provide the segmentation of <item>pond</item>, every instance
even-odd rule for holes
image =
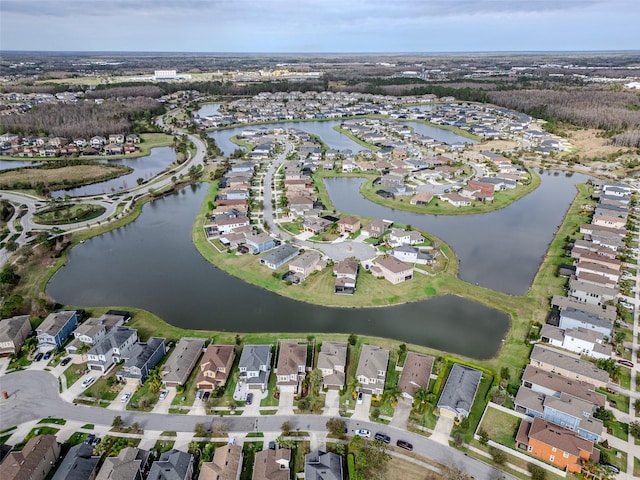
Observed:
[[[577,194],[576,184],[585,182],[590,178],[584,175],[554,170],[540,172],[541,184],[536,190],[505,208],[484,214],[447,216],[443,215],[426,215],[406,212],[385,207],[368,201],[359,191],[359,186],[365,180],[360,178],[326,178],[325,183],[334,207],[340,212],[393,221],[435,234],[452,247],[460,261],[459,277],[468,282],[513,295],[522,295],[529,289],[541,262],[570,204]]]
[[[122,165],[130,167],[134,169],[131,173],[109,180],[104,181],[67,190],[58,190],[51,193],[52,198],[62,198],[66,196],[75,197],[116,193],[119,191],[136,186],[138,177],[146,181],[151,179],[162,172],[175,161],[176,157],[175,151],[170,147],[157,147],[151,149],[150,155],[142,157],[116,159],[112,160],[106,159],[100,159],[99,162],[111,165]]]
[[[59,303],[71,305],[137,307],[153,312],[171,324],[185,328],[247,332],[352,333],[390,338],[398,341],[417,344],[481,359],[489,358],[496,354],[509,327],[509,318],[505,313],[460,297],[444,296],[398,306],[373,308],[332,308],[298,302],[254,286],[229,275],[208,263],[193,246],[191,236],[193,223],[207,190],[204,185],[191,187],[145,205],[141,214],[133,223],[77,245],[69,254],[68,264],[56,273],[48,286],[48,294]]]

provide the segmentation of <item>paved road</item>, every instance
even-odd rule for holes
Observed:
[[[47,371],[23,371],[0,376],[0,391],[6,391],[11,397],[7,400],[0,400],[0,429],[5,429],[12,426],[50,416],[68,420],[107,426],[111,425],[115,416],[120,415],[127,426],[137,421],[146,431],[173,431],[192,434],[197,423],[224,422],[230,434],[244,434],[255,431],[268,432],[279,432],[283,422],[290,421],[294,429],[311,433],[321,436],[326,430],[325,425],[328,417],[321,415],[272,415],[252,417],[248,416],[233,416],[219,417],[196,415],[180,415],[118,411],[95,407],[79,406],[66,402],[59,397],[56,378]],[[454,449],[437,443],[427,438],[391,427],[361,420],[344,419],[350,432],[359,428],[366,428],[373,432],[383,432],[390,436],[393,444],[399,438],[411,442],[414,446],[414,452],[439,463],[455,465],[477,479],[486,480],[493,480],[501,476],[508,479],[516,479],[484,463],[469,457]]]

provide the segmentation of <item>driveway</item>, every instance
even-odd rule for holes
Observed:
[[[136,385],[132,385],[126,384],[107,408],[111,410],[125,411],[127,405],[130,400],[130,398],[125,402],[121,402],[121,397],[127,393],[131,395],[136,392]]]
[[[67,389],[59,395],[66,401],[71,402],[80,395],[89,387],[81,385],[83,381],[91,377],[99,378],[100,373],[96,371],[92,371],[80,377],[73,385],[67,385]]]
[[[169,413],[169,409],[176,395],[176,389],[172,387],[165,390],[169,390],[167,396],[163,399],[158,401],[154,407],[152,411],[154,413],[158,413],[165,414]]]
[[[293,409],[294,393],[293,391],[282,391],[281,389],[280,393],[278,410],[277,411],[277,415],[293,415],[294,413]]]
[[[339,406],[340,394],[339,390],[333,390],[329,389],[325,396],[325,406],[323,410],[323,415],[330,416],[339,416]]]
[[[354,420],[370,421],[370,417],[369,413],[370,411],[372,395],[368,394],[363,394],[363,404],[358,404],[356,400],[356,402],[354,414],[352,415],[351,419]]]
[[[412,401],[406,398],[402,397],[399,401],[394,413],[393,417],[389,425],[401,429],[406,430],[407,425],[411,410],[412,406]]]
[[[450,434],[454,424],[454,419],[441,414],[439,417],[433,433],[430,438],[435,441],[444,445],[449,445],[449,440]]]

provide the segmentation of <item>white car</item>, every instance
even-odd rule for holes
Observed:
[[[161,390],[160,392],[159,399],[162,400],[166,398],[168,394],[168,390]]]
[[[126,403],[130,398],[131,397],[131,393],[127,393],[123,394],[120,400],[122,403]]]
[[[82,382],[82,387],[85,388],[86,388],[92,384],[96,379],[96,377],[89,377]]]
[[[359,429],[355,431],[355,435],[365,438],[370,438],[371,434],[372,433],[368,430],[364,429]]]

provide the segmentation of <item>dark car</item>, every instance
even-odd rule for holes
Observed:
[[[381,432],[377,432],[374,437],[375,440],[379,440],[385,443],[385,444],[389,444],[391,440],[389,436]]]
[[[601,462],[601,464],[611,471],[615,473],[615,474],[619,474],[620,473],[620,469],[615,465],[605,462]]]
[[[633,362],[626,360],[622,359],[618,359],[617,362],[619,364],[625,366],[629,368],[633,368],[634,365]]]
[[[398,447],[411,451],[413,450],[413,445],[410,443],[406,441],[402,440],[398,440],[396,444]]]
[[[60,365],[64,367],[65,366],[72,360],[71,357],[65,357],[60,363]]]
[[[39,353],[35,356],[34,361],[36,362],[40,361],[43,357],[44,354],[43,353]]]
[[[270,441],[268,444],[268,448],[272,450],[274,450],[276,449],[276,445],[275,441]]]
[[[246,399],[246,404],[251,406],[253,398],[253,393],[248,393]]]
[[[45,353],[43,357],[43,361],[44,359],[45,361],[50,359],[52,354],[52,351],[49,351]]]

